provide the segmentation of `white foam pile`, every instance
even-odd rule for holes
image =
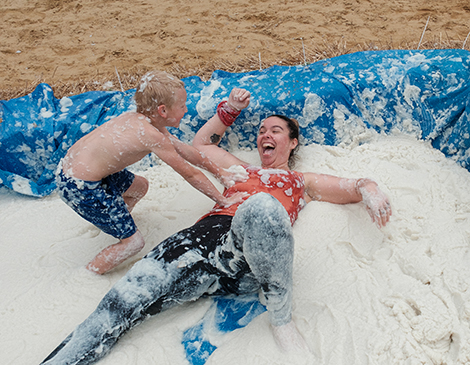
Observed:
[[[217,348],[206,364],[327,364],[331,365],[402,364],[468,364],[470,360],[470,192],[470,174],[427,144],[405,136],[381,136],[359,146],[330,147],[314,145],[302,147],[297,170],[325,173],[346,177],[368,177],[377,181],[392,201],[393,215],[389,224],[381,230],[373,225],[362,204],[345,205],[311,202],[301,213],[294,227],[296,246],[294,277],[294,320],[313,351],[311,356],[289,356],[281,354],[274,343],[265,312],[245,327],[215,339]],[[99,277],[83,268],[100,250],[114,242],[113,238],[102,233],[78,216],[54,194],[42,199],[25,197],[4,189],[0,190],[0,279],[2,291],[0,298],[0,355],[2,365],[38,364],[83,320],[90,314],[103,296],[133,263],[166,237],[190,225],[212,207],[212,202],[185,182],[166,165],[159,165],[140,173],[149,179],[151,186],[148,194],[134,210],[135,219],[147,242],[143,252],[111,273]],[[107,357],[99,363],[104,365],[137,364],[187,364],[181,342],[182,332],[199,321],[210,305],[210,300],[204,299],[163,313],[148,320],[123,337]],[[238,151],[237,156],[256,164],[258,153]]]

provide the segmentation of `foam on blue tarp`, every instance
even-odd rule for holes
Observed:
[[[469,127],[470,53],[464,50],[401,50],[360,52],[319,61],[307,66],[274,66],[264,70],[242,73],[214,72],[210,80],[204,81],[197,77],[184,78],[188,97],[188,112],[183,119],[179,128],[171,131],[184,141],[191,141],[197,130],[215,113],[216,105],[228,96],[233,87],[247,88],[252,94],[252,101],[229,130],[221,145],[228,147],[254,148],[259,121],[272,114],[283,114],[299,119],[303,144],[314,143],[336,145],[370,128],[379,133],[390,133],[396,130],[430,141],[432,145],[466,168],[470,167],[469,152],[470,140]],[[136,108],[133,101],[134,89],[123,92],[92,92],[56,99],[50,86],[41,83],[32,93],[24,97],[0,102],[0,184],[25,195],[44,196],[55,190],[54,172],[58,163],[72,144],[85,134],[115,116]]]
[[[216,336],[221,336],[226,333],[244,327],[260,314],[267,310],[258,300],[258,294],[252,294],[251,295],[218,297],[214,297],[213,302],[203,318],[196,324],[184,331],[182,341],[188,361],[193,365],[204,365],[209,357],[217,348],[211,341],[211,337]]]

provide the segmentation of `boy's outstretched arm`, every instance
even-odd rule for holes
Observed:
[[[240,177],[222,168],[218,165],[210,160],[204,153],[191,146],[187,144],[182,142],[174,136],[170,135],[168,137],[172,143],[179,155],[187,161],[192,164],[196,166],[204,169],[214,175],[218,179],[220,183],[226,187],[232,186],[235,182],[240,180]]]
[[[167,137],[161,135],[160,141],[154,145],[151,149],[159,158],[170,166],[195,188],[200,191],[220,205],[227,206],[243,201],[243,194],[235,194],[230,197],[224,197],[221,193],[204,174],[204,173],[191,165],[178,154],[174,146]]]
[[[217,146],[226,130],[236,118],[240,110],[246,108],[249,104],[251,95],[250,92],[244,89],[234,88],[231,92],[228,101],[220,103],[217,109],[217,113],[202,126],[197,133],[192,143],[195,148],[200,151],[212,161],[216,163],[223,168],[229,168],[230,166],[243,163],[238,158]]]

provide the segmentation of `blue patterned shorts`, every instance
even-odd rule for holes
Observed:
[[[135,175],[128,170],[124,170],[108,176],[100,181],[86,181],[71,177],[66,176],[61,169],[58,173],[56,181],[60,196],[69,206],[83,218],[93,224],[104,232],[118,239],[123,239],[132,236],[137,230],[135,223],[125,204],[122,194],[127,191],[134,181]]]

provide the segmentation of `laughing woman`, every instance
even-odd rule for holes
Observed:
[[[43,364],[91,364],[104,356],[124,333],[148,317],[179,304],[209,295],[242,294],[260,292],[264,299],[276,342],[285,351],[309,349],[292,320],[292,283],[294,243],[292,227],[302,207],[310,201],[317,200],[340,204],[355,203],[363,201],[374,222],[381,228],[389,221],[391,210],[388,199],[373,180],[365,179],[348,179],[307,172],[302,173],[291,170],[299,142],[299,128],[295,121],[287,117],[275,115],[264,120],[259,129],[257,143],[261,166],[251,166],[218,146],[221,137],[237,117],[241,110],[249,105],[250,93],[243,89],[233,89],[228,100],[219,104],[216,114],[196,134],[193,145],[213,161],[225,168],[236,166],[246,172],[248,178],[243,182],[237,182],[223,193],[227,197],[240,192],[245,194],[244,202],[226,207],[217,205],[194,225],[177,233],[163,241],[141,260],[107,293],[93,313],[82,323],[44,360]]]

